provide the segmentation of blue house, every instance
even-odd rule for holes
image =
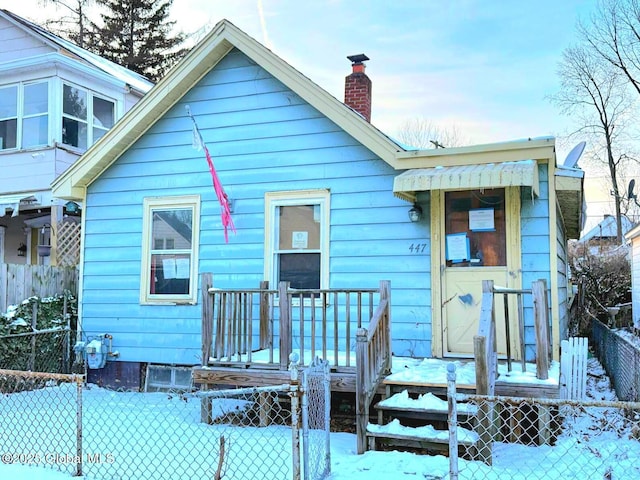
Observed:
[[[216,289],[255,289],[266,280],[274,287],[284,279],[297,289],[377,289],[382,279],[391,282],[391,348],[395,356],[467,358],[473,354],[473,338],[477,330],[483,279],[510,288],[528,288],[535,279],[547,280],[553,356],[558,360],[560,342],[566,335],[568,286],[566,256],[567,240],[580,235],[583,171],[556,166],[554,139],[548,137],[447,149],[409,150],[369,124],[371,83],[364,71],[365,56],[350,57],[354,70],[346,79],[345,105],[228,21],[223,21],[151,91],[52,185],[54,197],[84,203],[79,317],[86,337],[109,333],[119,355],[107,363],[114,376],[147,364],[204,365],[201,341],[201,274],[211,272]],[[204,153],[193,148],[192,113],[229,201],[234,228],[226,242],[219,204]],[[531,300],[524,304],[526,357],[533,360],[535,343]],[[498,321],[498,354],[506,350],[505,321]],[[510,326],[513,356],[520,357],[518,325]]]

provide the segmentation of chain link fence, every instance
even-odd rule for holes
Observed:
[[[4,370],[0,370],[0,459],[3,464],[17,463],[38,466],[46,466],[78,476],[82,470],[82,445],[81,434],[82,430],[81,415],[82,376]]]
[[[457,416],[457,408],[450,410],[449,423],[453,426],[449,451],[450,452],[450,479],[517,479],[536,480],[597,478],[607,480],[634,480],[640,478],[640,465],[637,460],[640,456],[640,403],[596,401],[551,400],[509,397],[462,395],[449,390],[448,398],[466,404],[461,410],[474,413],[467,416]]]
[[[91,385],[82,386],[83,376],[0,370],[0,452],[3,463],[33,464],[93,478],[170,479],[177,478],[227,480],[258,478],[268,480],[299,480],[303,472],[305,480],[320,480],[328,474],[328,466],[302,456],[306,469],[296,465],[296,453],[301,446],[294,441],[301,436],[295,418],[309,418],[309,431],[302,430],[302,437],[309,440],[308,452],[326,450],[328,463],[328,445],[320,447],[311,444],[321,440],[314,435],[318,411],[324,408],[328,383],[319,384],[320,373],[303,374],[308,386],[301,389],[297,382],[298,368],[293,367],[291,384],[268,387],[222,390],[199,390],[159,392],[115,391]],[[296,412],[295,404],[307,405],[309,413]],[[312,392],[307,399],[305,388]]]
[[[11,370],[17,370],[54,373],[69,373],[75,370],[81,370],[81,368],[74,368],[72,355],[71,338],[74,333],[68,328],[54,328],[33,332],[8,335],[0,337],[0,368]]]
[[[595,353],[611,379],[618,398],[630,401],[640,401],[640,346],[640,338],[635,344],[615,331],[611,329],[598,320],[592,318],[592,345]]]
[[[303,372],[302,420],[304,453],[303,457],[304,475],[305,480],[326,478],[330,473],[330,406],[331,402],[330,377],[328,362],[316,359]]]

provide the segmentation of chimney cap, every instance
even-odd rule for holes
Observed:
[[[369,56],[368,58],[365,54],[357,54],[355,55],[347,56],[347,60],[348,58],[352,63],[354,65],[362,64],[365,61],[369,60]]]

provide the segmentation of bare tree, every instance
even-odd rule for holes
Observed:
[[[59,18],[47,20],[44,24],[44,27],[62,36],[67,38],[83,48],[86,42],[86,38],[89,33],[88,28],[91,23],[86,14],[87,8],[94,0],[40,0],[41,5],[52,4],[66,13]]]
[[[629,154],[629,139],[626,132],[627,124],[632,125],[631,119],[635,103],[630,99],[628,82],[625,75],[606,61],[592,48],[586,46],[565,49],[559,68],[559,75],[561,79],[561,91],[550,98],[561,108],[562,113],[573,116],[575,123],[582,126],[575,132],[588,137],[592,146],[592,157],[605,163],[610,177],[611,194],[614,198],[615,212],[617,223],[617,241],[622,244],[621,205],[624,199],[625,189],[619,186],[620,168],[633,159]]]
[[[579,33],[585,43],[590,46],[596,54],[622,73],[627,79],[636,93],[640,94],[640,2],[636,0],[600,0],[589,21],[581,23],[578,28]]]
[[[397,134],[398,140],[407,145],[418,148],[441,148],[462,146],[469,143],[468,139],[461,133],[457,126],[445,127],[440,126],[422,117],[416,117],[407,120],[402,124]]]

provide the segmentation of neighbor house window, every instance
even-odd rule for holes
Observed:
[[[265,198],[265,229],[266,235],[265,250],[265,277],[270,280],[275,288],[280,281],[290,282],[291,289],[313,289],[328,288],[329,211],[329,192],[325,190],[310,190],[312,191],[268,192]]]
[[[86,90],[64,83],[63,90],[62,143],[85,150],[100,138],[113,126],[115,118],[115,102],[97,96]]]
[[[143,226],[143,251],[141,291],[141,303],[196,303],[198,235],[200,200],[198,195],[192,196],[145,198],[144,203]]]
[[[0,88],[0,150],[20,148],[26,148],[48,144],[49,107],[48,82],[42,81],[34,83],[22,83]]]

